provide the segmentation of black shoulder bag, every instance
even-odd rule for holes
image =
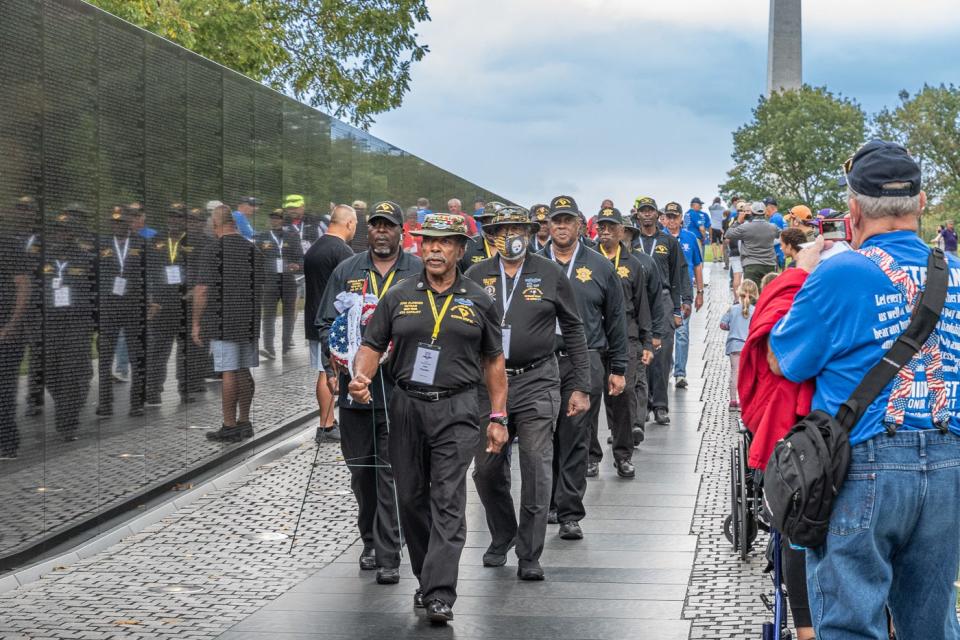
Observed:
[[[793,543],[807,547],[818,547],[826,540],[833,503],[841,488],[849,466],[851,453],[849,433],[875,398],[922,347],[939,320],[946,296],[948,281],[947,265],[942,251],[934,248],[928,260],[926,285],[913,312],[910,323],[883,357],[866,375],[834,417],[820,410],[815,410],[798,422],[776,446],[763,475],[763,503],[771,524]],[[891,436],[896,430],[888,426]]]

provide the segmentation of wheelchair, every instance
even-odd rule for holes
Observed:
[[[748,467],[748,453],[752,435],[739,420],[739,439],[736,445],[730,449],[729,457],[730,469],[730,512],[726,517],[723,524],[723,532],[725,537],[733,546],[742,561],[746,562],[760,529],[769,532],[769,527],[763,519],[762,494],[759,483],[755,481],[755,472]]]

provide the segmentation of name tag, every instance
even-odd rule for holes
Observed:
[[[127,283],[127,279],[123,277],[118,276],[114,278],[112,293],[117,296],[121,296],[125,295],[126,287]]]
[[[180,265],[169,265],[165,266],[166,280],[167,285],[177,285],[182,284],[182,274]]]
[[[283,259],[276,259],[276,261],[275,272],[279,274],[284,272],[284,263]]]
[[[67,307],[71,305],[70,287],[64,287],[60,286],[55,288],[53,292],[54,294],[54,307]]]
[[[502,326],[502,345],[504,357],[507,361],[510,357],[510,350],[511,330],[511,326]]]
[[[411,381],[415,383],[430,386],[434,384],[435,377],[440,355],[440,347],[421,343],[417,349]]]
[[[58,289],[62,287],[63,285],[63,278],[61,277],[56,277],[52,279],[52,288],[54,289]]]
[[[312,245],[312,242],[303,239],[302,244],[302,249],[303,253],[305,253],[309,250]]]

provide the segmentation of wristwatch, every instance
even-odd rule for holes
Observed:
[[[503,415],[504,416],[490,416],[489,422],[498,424],[504,427],[508,427],[508,420],[507,416]]]

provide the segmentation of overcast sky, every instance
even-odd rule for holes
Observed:
[[[661,203],[677,199],[686,206],[691,197],[712,198],[731,164],[732,131],[748,120],[766,81],[768,0],[438,0],[429,2],[432,21],[419,29],[432,52],[413,68],[411,89],[400,109],[381,116],[371,133],[527,207],[561,193],[573,195],[588,216],[596,212],[602,199],[609,196],[625,211],[637,195],[652,195]],[[954,0],[803,0],[804,81],[856,99],[869,113],[896,102],[899,89],[914,91],[925,83],[957,82],[960,65],[960,9]]]

